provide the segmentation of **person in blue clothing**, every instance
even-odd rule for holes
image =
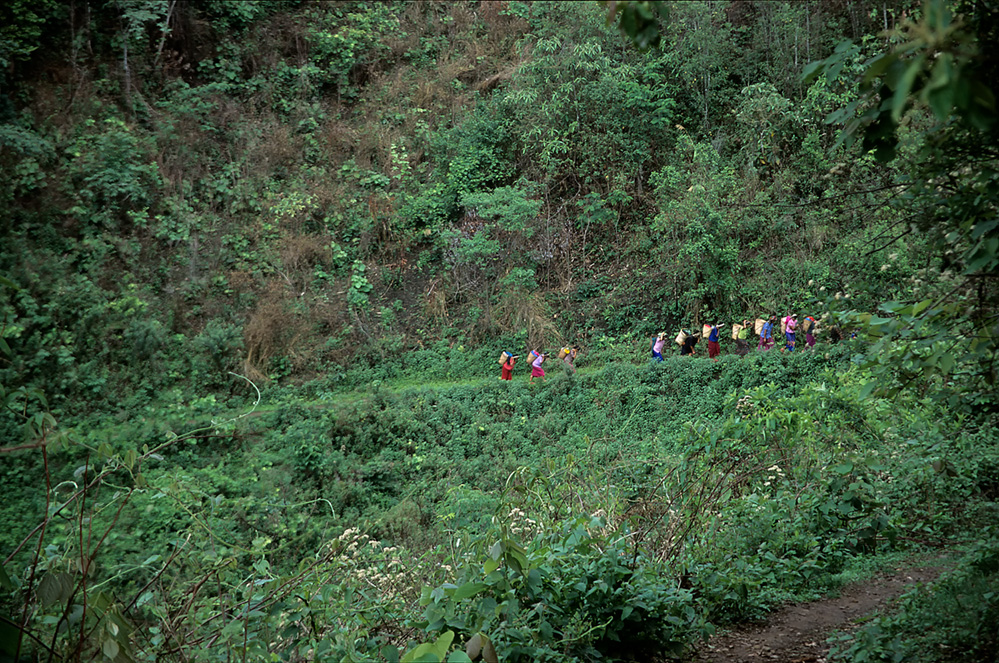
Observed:
[[[763,326],[760,333],[760,338],[758,348],[759,351],[767,351],[774,346],[773,333],[773,326],[775,322],[775,316],[771,315],[766,321]]]
[[[710,333],[708,339],[708,357],[712,359],[716,358],[720,354],[719,335],[719,325],[715,323],[711,325]]]

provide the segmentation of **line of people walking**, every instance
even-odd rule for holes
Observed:
[[[735,355],[744,356],[750,352],[749,338],[752,332],[758,339],[757,350],[764,353],[776,347],[775,333],[779,333],[785,338],[781,351],[794,352],[798,347],[797,333],[800,328],[805,333],[805,347],[811,348],[816,344],[817,323],[813,317],[807,315],[799,325],[798,314],[789,314],[778,322],[778,316],[774,314],[766,318],[759,318],[752,322],[746,318],[739,324],[732,325],[731,339],[735,341]],[[704,325],[700,331],[690,331],[681,329],[673,341],[679,346],[679,355],[684,356],[696,355],[695,349],[699,341],[706,336],[708,358],[715,359],[721,354],[721,346],[722,330],[729,326],[716,321],[712,321]],[[659,362],[664,360],[662,353],[668,337],[665,331],[651,338],[651,355],[653,360]]]
[[[782,334],[785,341],[780,351],[794,352],[798,349],[797,334],[799,328],[805,333],[805,347],[812,348],[816,343],[817,323],[813,317],[807,315],[800,325],[797,314],[789,314],[779,321],[778,316],[774,314],[766,318],[759,318],[754,321],[744,319],[741,323],[732,325],[731,339],[735,341],[735,355],[744,356],[751,351],[749,340],[751,333],[758,338],[757,351],[766,352],[777,346],[775,335]],[[700,339],[706,338],[708,359],[716,359],[721,353],[722,331],[729,326],[716,320],[704,325],[701,330],[693,332],[681,329],[674,339],[681,356],[694,356]],[[549,358],[551,353],[531,349],[526,359],[531,363],[530,384],[537,378],[544,380],[546,375],[543,365]],[[576,369],[575,363],[581,348],[576,344],[560,348],[558,356],[568,374],[574,374]],[[499,358],[501,369],[500,380],[512,381],[514,367],[521,356],[504,351]],[[663,353],[669,338],[665,331],[651,337],[650,351],[653,360],[659,362],[664,360]]]
[[[532,349],[528,355],[532,368],[529,383],[533,384],[534,378],[546,379],[546,374],[542,366],[551,354]],[[576,370],[575,363],[577,357],[581,350],[577,344],[560,348],[558,357],[567,373],[574,374]],[[514,355],[505,351],[501,355],[499,361],[501,368],[501,380],[512,380],[513,369],[520,355]]]

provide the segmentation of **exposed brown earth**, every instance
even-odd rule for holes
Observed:
[[[691,663],[826,663],[829,650],[826,640],[834,631],[852,629],[862,617],[889,606],[891,602],[913,585],[934,580],[941,572],[940,568],[932,566],[914,568],[900,568],[890,569],[871,579],[844,587],[839,596],[808,603],[789,605],[772,614],[765,623],[742,626],[714,637],[700,646]]]

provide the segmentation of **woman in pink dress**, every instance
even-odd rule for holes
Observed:
[[[536,377],[545,378],[545,373],[541,366],[547,356],[543,353],[539,353],[535,351],[534,353],[536,356],[532,363],[532,369],[531,376],[528,383],[533,383],[533,379]]]
[[[786,344],[784,349],[789,352],[793,352],[795,349],[795,341],[796,343],[795,331],[797,324],[797,315],[793,314],[785,317],[785,330]]]

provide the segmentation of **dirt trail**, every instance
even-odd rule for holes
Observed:
[[[869,580],[844,587],[839,597],[787,606],[772,614],[765,624],[743,626],[712,638],[701,646],[691,663],[825,663],[829,648],[825,641],[836,630],[847,630],[856,625],[858,619],[883,607],[915,583],[933,581],[942,570],[933,566],[890,569]]]

